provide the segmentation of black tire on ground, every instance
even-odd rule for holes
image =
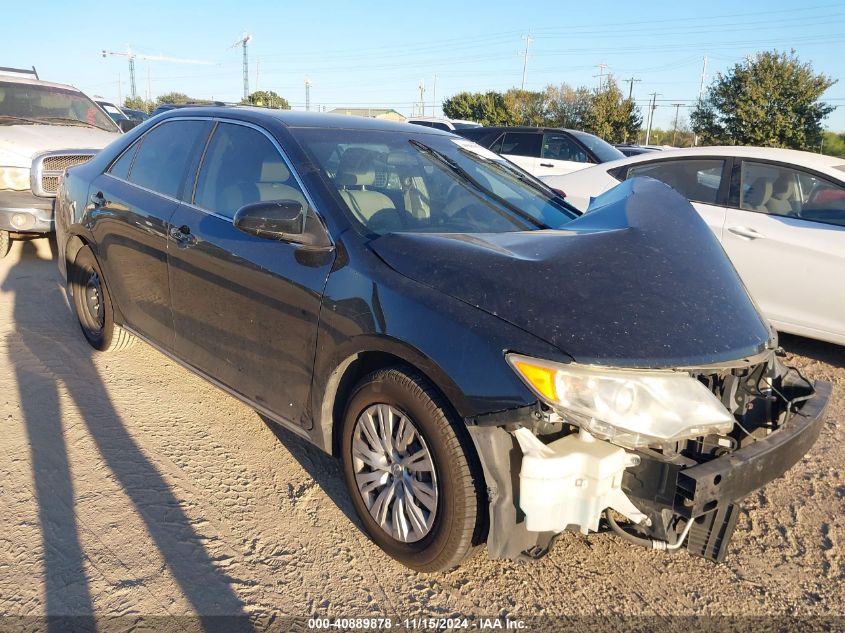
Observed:
[[[485,511],[480,501],[483,477],[473,465],[478,461],[471,458],[472,444],[465,429],[461,428],[445,401],[425,377],[412,369],[398,366],[376,371],[362,380],[353,392],[346,408],[342,438],[342,460],[345,480],[356,510],[371,538],[388,554],[406,566],[421,572],[443,571],[459,565],[471,551],[476,528]],[[372,442],[372,432],[368,437],[357,421],[366,419],[367,411],[377,420],[371,429],[380,429],[379,423],[384,417],[377,405],[387,405],[392,411],[393,431],[386,434],[393,439],[394,462],[380,440]],[[397,530],[390,531],[393,525],[409,526],[414,522],[404,522],[394,514],[400,499],[400,513],[412,503],[426,515],[426,524],[409,538],[396,538]],[[395,494],[384,505],[392,504],[390,525],[383,528],[367,507],[377,507],[382,490],[394,486]],[[360,491],[357,477],[383,474],[384,487],[366,493]],[[410,456],[421,454],[420,450],[427,451],[431,459],[427,468],[398,468],[399,472],[390,472],[404,454],[404,464],[420,464]],[[353,447],[371,447],[368,459],[384,464],[375,469],[353,454]],[[401,420],[402,416],[411,423],[418,436],[408,445],[398,439],[408,428]],[[431,497],[414,493],[420,483],[428,490],[436,488],[436,503],[431,503]],[[433,516],[425,508],[424,500],[436,508]]]
[[[11,245],[11,238],[9,232],[4,230],[0,230],[0,259],[3,259],[8,253],[10,249]]]
[[[68,272],[75,312],[84,335],[91,346],[100,351],[107,352],[124,350],[132,346],[138,340],[124,329],[114,323],[112,302],[98,263],[91,249],[85,245],[78,253]]]

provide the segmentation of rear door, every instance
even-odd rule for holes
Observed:
[[[627,170],[626,179],[638,176],[648,176],[661,181],[673,188],[690,201],[717,237],[721,240],[726,213],[727,196],[729,189],[729,175],[730,161],[724,158],[680,158],[676,159],[652,161],[631,165]]]
[[[536,175],[537,164],[540,154],[543,135],[535,132],[506,132],[489,149],[504,156],[530,173]]]
[[[845,186],[821,175],[790,166],[762,161],[738,160],[724,230],[723,244],[752,295],[775,326],[784,331],[845,343],[845,205]]]
[[[96,210],[91,216],[94,220],[92,228],[98,250],[97,254],[113,299],[123,317],[125,324],[166,349],[172,349],[173,337],[166,253],[168,223],[178,205],[188,172],[193,171],[210,129],[209,122],[196,120],[168,120],[156,126],[130,146],[90,187],[91,201]]]
[[[255,125],[233,122],[219,122],[212,134],[191,195],[174,213],[168,255],[177,354],[185,361],[277,417],[299,425],[308,401],[322,292],[334,258],[333,251],[314,252],[299,244],[260,238],[242,232],[233,226],[234,213],[243,205],[264,200],[297,200],[316,218],[307,196],[273,138]]]
[[[540,156],[536,163],[534,175],[539,176],[560,175],[565,174],[588,167],[592,162],[586,150],[565,133],[544,133],[542,137],[542,143]]]

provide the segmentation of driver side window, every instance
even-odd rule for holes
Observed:
[[[300,203],[304,210],[308,208],[305,196],[275,146],[264,134],[253,128],[236,124],[220,123],[214,131],[197,178],[194,200],[195,205],[231,219],[242,206],[257,202],[276,200],[292,200]]]

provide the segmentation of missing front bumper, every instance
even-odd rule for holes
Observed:
[[[637,528],[645,536],[674,543],[687,521],[695,521],[689,533],[687,548],[691,553],[719,562],[724,559],[738,516],[738,502],[770,481],[782,475],[805,455],[819,437],[831,388],[830,384],[821,381],[814,384],[815,395],[800,407],[785,424],[765,438],[708,462],[689,467],[657,461],[644,455],[640,465],[626,469],[622,488],[638,508],[649,517],[651,526]],[[555,532],[529,532],[526,527],[525,516],[519,505],[519,474],[523,455],[514,437],[502,427],[469,426],[470,433],[480,457],[487,484],[489,504],[488,552],[491,558],[517,558],[547,551],[555,537]]]

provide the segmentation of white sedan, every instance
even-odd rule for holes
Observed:
[[[565,194],[567,201],[583,211],[587,210],[591,198],[605,192],[624,180],[636,176],[648,176],[663,181],[688,198],[717,236],[758,304],[778,330],[845,345],[845,159],[792,150],[746,147],[700,147],[645,154],[602,164],[570,174],[542,178],[546,183]]]

